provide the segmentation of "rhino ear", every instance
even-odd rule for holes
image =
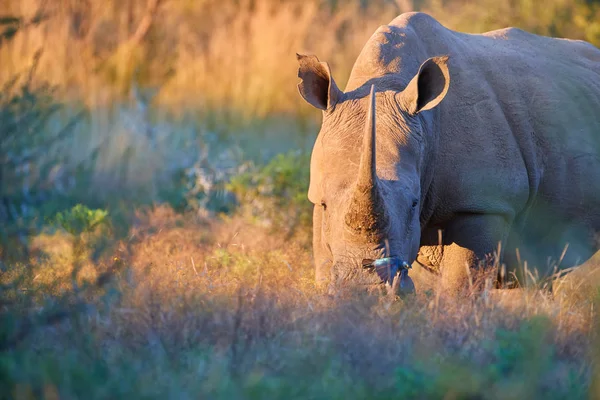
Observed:
[[[412,114],[416,114],[422,111],[431,109],[438,105],[443,99],[447,93],[449,87],[450,79],[449,70],[447,65],[448,59],[447,55],[442,57],[435,57],[427,59],[420,67],[419,71],[416,75],[410,82],[402,93],[403,102],[407,109]]]
[[[298,88],[301,95],[308,103],[321,110],[326,110],[332,107],[338,102],[341,97],[342,93],[338,88],[333,78],[328,64],[324,62],[319,62],[317,56],[296,54],[299,65],[298,76],[302,81],[298,84]]]

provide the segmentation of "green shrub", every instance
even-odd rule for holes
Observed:
[[[0,243],[10,239],[19,238],[20,244],[26,247],[26,239],[37,222],[43,222],[43,216],[49,209],[51,214],[57,210],[58,203],[68,203],[69,185],[62,180],[60,171],[68,162],[64,153],[54,149],[62,144],[72,133],[75,126],[85,114],[81,112],[58,129],[53,129],[53,119],[63,110],[63,105],[54,99],[56,88],[46,83],[34,83],[34,77],[39,57],[39,52],[25,78],[18,75],[0,89],[0,224],[5,227],[0,234]],[[16,248],[16,243],[12,243],[10,248]],[[75,170],[83,166],[77,164]]]
[[[290,152],[283,154],[279,154],[266,165],[262,167],[251,168],[247,171],[232,178],[226,189],[234,193],[239,201],[251,216],[260,220],[276,229],[292,230],[299,227],[305,227],[310,225],[312,208],[306,197],[309,180],[309,154],[300,152]]]
[[[82,233],[92,232],[99,225],[107,223],[108,212],[104,210],[93,210],[80,204],[79,204],[71,209],[63,212],[59,212],[52,220],[53,223],[73,235],[78,235]]]

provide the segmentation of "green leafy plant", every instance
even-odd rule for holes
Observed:
[[[88,250],[92,250],[93,258],[99,257],[109,245],[111,239],[109,236],[110,222],[108,218],[108,211],[100,209],[91,209],[83,205],[79,204],[69,210],[57,213],[55,217],[50,220],[52,226],[59,228],[69,233],[72,239],[72,250],[71,261],[73,265],[73,276],[74,279],[86,261]],[[107,229],[97,231],[101,226]]]
[[[92,210],[85,206],[79,204],[67,211],[57,213],[52,222],[57,226],[74,235],[78,235],[82,233],[88,233],[93,231],[97,227],[108,222],[108,213],[106,210],[96,209]]]
[[[251,168],[247,171],[232,178],[226,188],[235,194],[238,200],[250,215],[277,229],[293,230],[298,227],[310,225],[311,207],[306,197],[309,179],[309,155],[301,152],[289,152],[284,154],[279,154],[263,167]]]

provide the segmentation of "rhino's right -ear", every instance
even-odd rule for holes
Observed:
[[[334,106],[340,99],[342,94],[332,77],[329,65],[325,62],[320,62],[316,56],[296,54],[299,64],[298,77],[302,79],[298,86],[299,92],[304,99],[310,104],[319,109],[326,110]]]
[[[420,67],[418,72],[409,83],[401,95],[405,106],[409,113],[414,114],[431,109],[438,105],[446,95],[450,84],[450,76],[448,66],[448,56],[436,57],[427,59]]]

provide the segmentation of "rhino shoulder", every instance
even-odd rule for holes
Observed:
[[[371,78],[391,74],[396,74],[402,71],[408,71],[411,78],[416,73],[421,62],[427,58],[426,47],[422,46],[423,42],[428,38],[439,37],[440,29],[447,30],[432,17],[424,13],[419,12],[403,13],[386,25],[380,26],[373,34],[363,48],[354,65],[346,90],[351,91],[359,87]]]
[[[437,20],[430,15],[422,12],[408,12],[399,15],[393,20],[391,22],[388,26],[392,26],[400,28],[406,27],[410,27],[416,31],[427,31],[433,28],[443,27]]]

